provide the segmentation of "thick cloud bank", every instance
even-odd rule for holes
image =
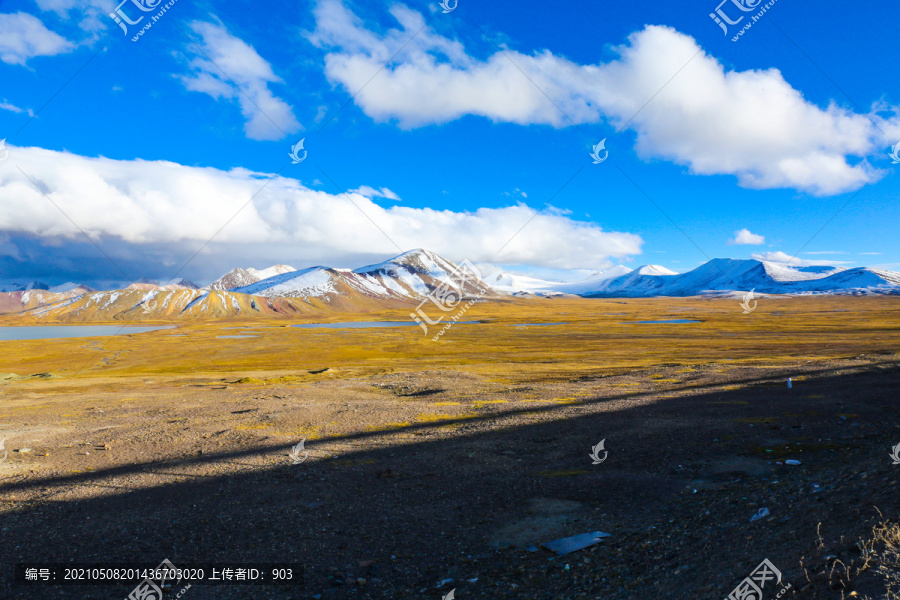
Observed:
[[[824,109],[808,101],[786,81],[778,69],[727,71],[717,59],[705,53],[693,38],[668,27],[649,26],[629,36],[627,43],[616,48],[620,58],[606,63],[580,65],[546,50],[525,54],[510,49],[477,59],[460,43],[425,27],[423,15],[400,4],[391,10],[400,27],[379,35],[367,27],[338,0],[321,0],[316,9],[317,27],[309,39],[326,51],[326,76],[355,96],[355,103],[374,120],[396,120],[402,128],[411,128],[448,122],[466,115],[478,115],[500,122],[558,127],[609,120],[615,125],[637,131],[637,151],[644,159],[659,158],[690,167],[692,173],[705,175],[728,174],[737,176],[741,186],[757,189],[792,188],[818,195],[831,195],[861,188],[877,171],[863,159],[883,155],[885,147],[900,138],[900,119],[884,120],[875,114],[857,114],[833,104]],[[386,69],[379,71],[406,44]]]

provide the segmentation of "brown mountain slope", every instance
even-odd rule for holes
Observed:
[[[96,292],[61,300],[49,305],[25,311],[17,316],[22,320],[48,322],[152,321],[169,320],[190,320],[288,316],[334,312],[364,312],[409,306],[409,301],[375,298],[360,294],[347,295],[337,294],[320,297],[299,297],[273,298],[223,291],[204,292],[196,290],[160,291],[118,290],[107,292]]]

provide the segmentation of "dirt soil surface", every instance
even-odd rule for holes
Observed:
[[[1,598],[126,598],[134,585],[29,587],[10,583],[12,564],[25,561],[157,563],[167,558],[176,565],[222,561],[303,563],[306,584],[290,586],[191,586],[183,600],[294,599],[437,599],[520,599],[588,599],[681,598],[722,600],[766,558],[783,573],[784,598],[884,597],[884,578],[870,568],[859,573],[859,543],[877,522],[900,519],[899,468],[888,454],[899,441],[900,356],[889,353],[795,364],[656,365],[603,376],[509,385],[476,373],[443,368],[347,377],[323,369],[298,384],[223,377],[218,381],[146,377],[115,385],[102,381],[55,396],[53,381],[37,378],[3,388],[2,434],[8,456],[0,465]],[[594,531],[610,534],[599,544],[559,558],[540,545],[553,539]],[[762,597],[775,598],[781,587],[769,581]],[[588,455],[604,439],[599,465]],[[305,439],[304,451],[289,456],[300,439]],[[769,516],[750,521],[763,508]]]

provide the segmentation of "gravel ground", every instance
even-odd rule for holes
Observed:
[[[897,394],[900,372],[894,356],[862,356],[795,366],[713,364],[700,367],[662,366],[603,377],[511,387],[457,371],[423,371],[354,379],[332,377],[313,384],[252,386],[231,381],[194,383],[157,381],[56,397],[37,388],[17,388],[5,394],[10,414],[3,415],[8,459],[0,465],[0,562],[4,570],[0,598],[126,598],[133,586],[26,586],[10,584],[11,565],[20,561],[194,563],[221,561],[304,563],[306,584],[290,586],[191,586],[183,599],[442,599],[453,589],[456,599],[541,599],[724,598],[766,558],[782,572],[783,598],[884,597],[886,575],[862,566],[859,544],[879,521],[898,519],[897,468],[888,454],[899,441]],[[559,558],[539,545],[556,538],[599,530],[611,535],[594,546]],[[295,465],[287,454],[302,437],[309,457]],[[595,465],[588,453],[602,438],[608,456]],[[769,582],[763,598],[775,598],[780,588]],[[770,515],[751,522],[751,517],[765,507]]]

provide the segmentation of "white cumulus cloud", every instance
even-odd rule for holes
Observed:
[[[4,99],[3,101],[0,101],[0,110],[4,110],[16,113],[26,113],[29,117],[33,117],[34,113],[32,109],[24,109],[14,105],[15,104],[10,103]]]
[[[58,34],[51,31],[36,17],[27,13],[19,12],[10,14],[0,14],[0,60],[8,64],[23,65],[31,58],[39,56],[51,56],[69,52],[76,48],[74,44]]]
[[[690,167],[691,172],[702,175],[735,174],[741,186],[754,189],[793,188],[822,196],[858,189],[877,172],[865,159],[883,153],[884,144],[900,133],[900,119],[895,115],[889,120],[877,116],[875,104],[870,115],[858,114],[833,104],[823,108],[809,102],[775,69],[729,71],[715,58],[704,52],[693,38],[669,27],[649,26],[628,36],[628,42],[616,48],[620,58],[599,64],[579,64],[545,49],[528,54],[511,49],[492,51],[484,58],[475,57],[458,41],[439,35],[426,25],[423,15],[400,4],[390,10],[400,27],[380,33],[371,30],[339,0],[320,0],[315,10],[317,26],[308,39],[325,51],[325,75],[354,96],[354,102],[371,118],[381,121],[396,120],[402,129],[444,123],[469,115],[478,115],[499,122],[559,127],[605,120],[637,132],[637,153],[644,159],[659,158]]]
[[[77,19],[79,28],[85,31],[95,33],[115,22],[107,15],[114,10],[120,1],[106,0],[36,0],[36,4],[43,11],[50,11],[65,19]],[[124,10],[128,10],[127,6]]]
[[[189,26],[200,38],[200,52],[194,44],[188,43],[185,50],[193,57],[190,62],[191,74],[180,77],[187,89],[207,94],[214,98],[237,102],[245,119],[244,131],[248,138],[256,140],[279,140],[302,129],[294,115],[292,106],[273,94],[268,84],[280,84],[284,81],[275,74],[270,64],[258,54],[254,48],[239,38],[229,33],[225,27],[217,24],[195,21]]]
[[[396,193],[385,187],[378,189],[365,185],[355,189],[348,191],[352,192],[356,192],[370,198],[375,198],[379,197],[397,201],[402,201]]]
[[[287,262],[298,255],[307,264],[334,264],[343,257],[381,257],[418,247],[428,248],[451,259],[533,265],[554,268],[592,268],[609,260],[640,254],[642,242],[639,235],[604,230],[596,224],[575,221],[554,210],[536,215],[533,209],[523,205],[465,211],[440,210],[400,206],[382,207],[360,192],[330,194],[310,189],[297,180],[279,176],[265,184],[270,175],[237,168],[228,171],[182,165],[168,161],[120,160],[88,157],[38,148],[10,147],[15,159],[0,166],[0,232],[25,234],[45,240],[81,239],[81,230],[95,240],[116,240],[133,255],[154,244],[154,261],[176,265],[180,257],[192,255],[184,247],[196,248],[215,237],[206,254],[228,255],[231,264],[242,264],[250,254],[267,253],[264,260]],[[22,172],[39,184],[53,202],[49,201]]]
[[[727,242],[730,245],[761,245],[765,243],[765,236],[754,234],[744,227],[743,229],[735,232],[735,237]]]

